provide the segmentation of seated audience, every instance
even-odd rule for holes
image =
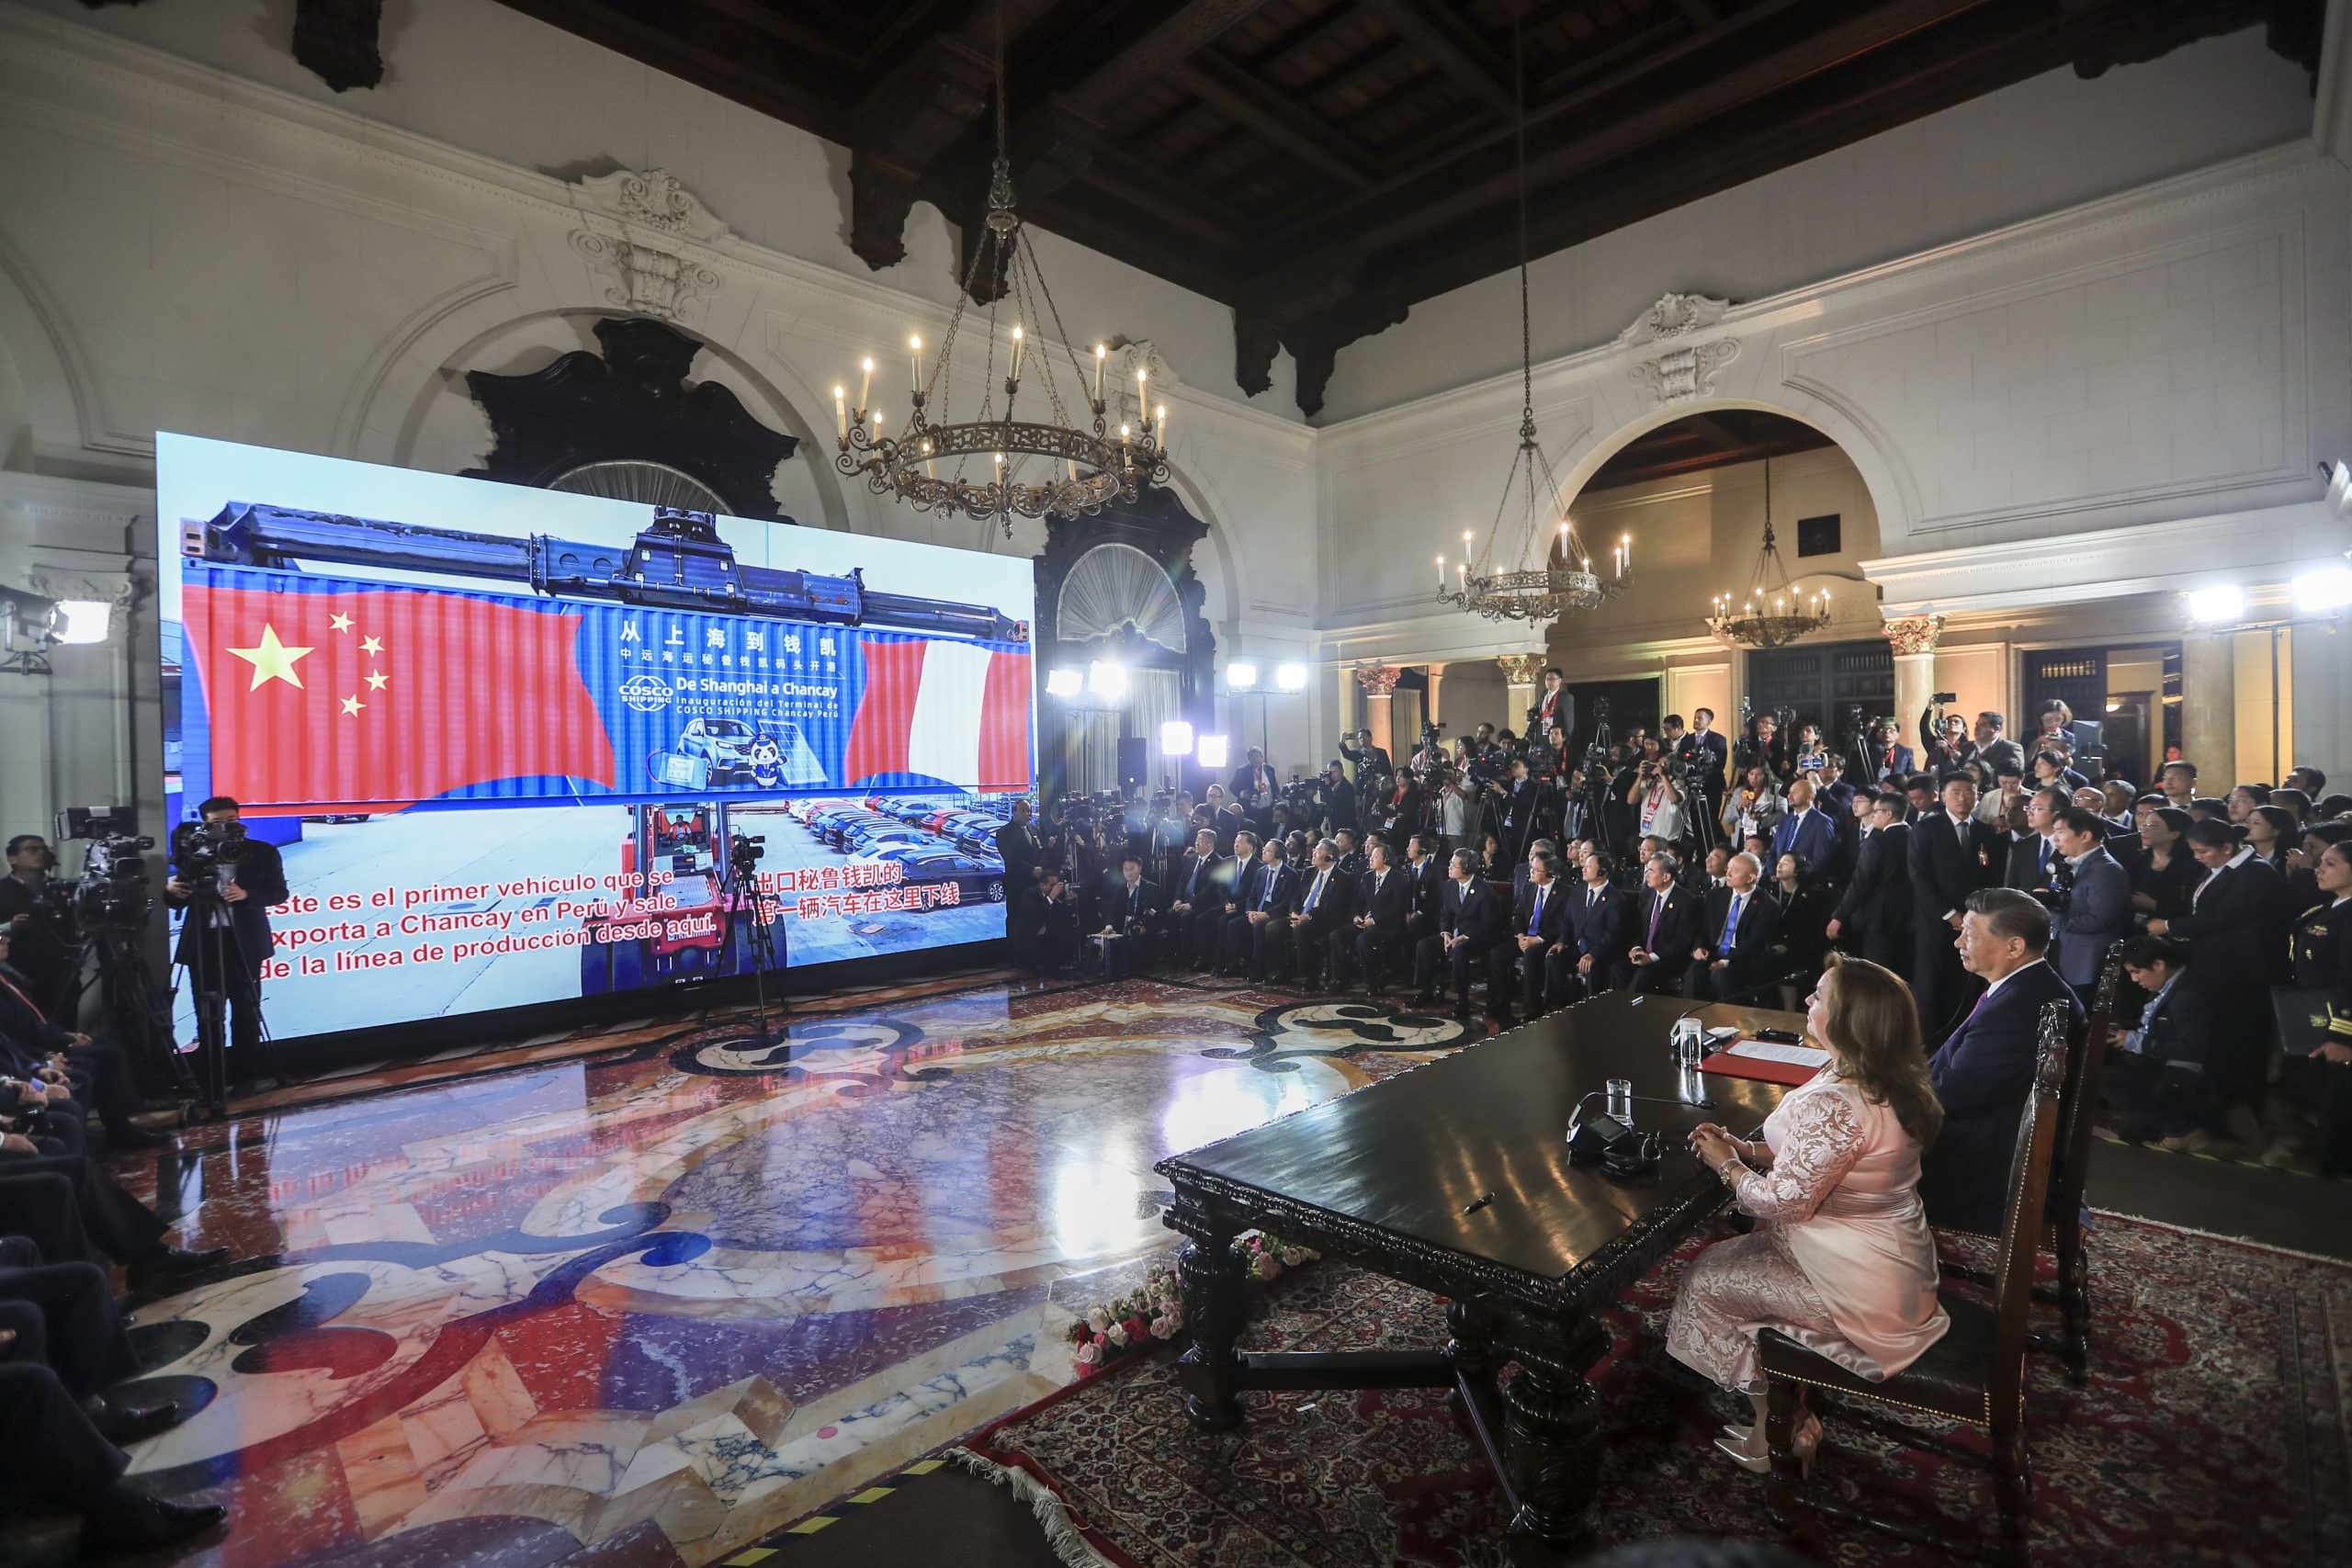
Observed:
[[[1555,1009],[1608,989],[1624,961],[1634,936],[1634,901],[1630,893],[1612,885],[1617,866],[1606,852],[1589,849],[1577,863],[1582,884],[1569,895],[1566,931],[1547,962],[1546,1006]]]
[[[1683,991],[1690,998],[1726,1001],[1744,998],[1747,992],[1770,979],[1771,946],[1781,912],[1777,898],[1758,886],[1762,867],[1756,854],[1743,852],[1731,858],[1727,870],[1727,886],[1708,894],[1702,939],[1692,947]]]
[[[1750,1427],[1728,1428],[1718,1447],[1747,1470],[1768,1469],[1763,1382],[1755,1337],[1768,1325],[1788,1333],[1860,1377],[1878,1382],[1912,1365],[1950,1326],[1938,1297],[1938,1262],[1920,1200],[1922,1154],[1937,1145],[1944,1112],[1928,1079],[1916,1010],[1900,977],[1863,960],[1833,961],[1808,998],[1807,1034],[1832,1055],[1832,1066],[1784,1097],[1752,1142],[1710,1122],[1690,1134],[1691,1149],[1724,1181],[1757,1227],[1706,1247],[1686,1271],[1666,1331],[1668,1352],[1728,1392],[1749,1395],[1756,1417]],[[1808,1460],[1819,1444],[1819,1420],[1802,1412],[1792,1443],[1800,1461]]]
[[[1679,864],[1669,853],[1654,853],[1644,867],[1643,890],[1635,905],[1630,945],[1611,981],[1615,987],[1638,993],[1679,991],[1690,960],[1687,955],[1700,940],[1703,928],[1705,894],[1684,886],[1678,879]]]
[[[2211,998],[2191,971],[2188,944],[2143,933],[2127,942],[2122,958],[2127,975],[2147,999],[2130,1026],[2120,1028],[2104,1068],[2100,1093],[2112,1111],[2116,1132],[2128,1143],[2158,1142],[2175,1152],[2200,1152],[2215,1142],[2211,1126],[2219,1117],[2207,1089],[2207,1058],[2215,1032]]]
[[[1454,852],[1450,869],[1451,874],[1440,895],[1435,929],[1417,944],[1415,958],[1416,1004],[1424,1005],[1433,1002],[1444,977],[1450,976],[1456,998],[1455,1017],[1466,1020],[1471,1016],[1470,991],[1476,971],[1484,964],[1509,918],[1499,897],[1487,885],[1476,852],[1464,849]]]

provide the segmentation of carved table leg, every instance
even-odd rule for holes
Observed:
[[[1443,1353],[1450,1367],[1462,1378],[1473,1383],[1491,1383],[1495,1372],[1492,1344],[1493,1324],[1487,1313],[1474,1304],[1456,1300],[1448,1302],[1445,1314],[1452,1337]],[[1471,1413],[1464,1407],[1459,1385],[1448,1394],[1448,1403],[1457,1415],[1466,1416]]]
[[[1193,1343],[1179,1360],[1179,1378],[1187,1392],[1186,1413],[1194,1427],[1206,1431],[1224,1431],[1238,1426],[1243,1418],[1235,1386],[1238,1359],[1235,1348],[1247,1317],[1246,1263],[1234,1247],[1230,1230],[1189,1235],[1178,1256],[1178,1280],[1185,1325]]]
[[[1582,1374],[1606,1345],[1605,1337],[1588,1332],[1570,1343],[1546,1337],[1534,1343],[1514,1340],[1509,1351],[1521,1369],[1503,1389],[1506,1421],[1504,1460],[1518,1508],[1510,1527],[1511,1535],[1533,1538],[1560,1550],[1580,1552],[1590,1549],[1592,1539],[1587,1513],[1600,1481],[1600,1397]]]

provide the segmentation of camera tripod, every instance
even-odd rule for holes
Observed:
[[[73,983],[57,1015],[62,1020],[75,1020],[91,984],[90,966],[95,957],[102,1026],[110,1037],[123,1043],[141,1073],[152,1084],[167,1075],[174,1093],[188,1102],[198,1099],[198,1083],[186,1060],[173,1046],[170,994],[158,987],[144,952],[144,916],[139,924],[128,927],[104,926],[85,933],[78,945]]]
[[[720,886],[720,916],[726,922],[726,943],[733,943],[737,913],[747,915],[749,949],[754,982],[757,1044],[763,1052],[775,1045],[764,985],[769,973],[780,964],[763,898],[758,886],[755,858],[737,855],[731,848]],[[788,1017],[788,1010],[780,995],[775,1010]]]
[[[197,882],[188,899],[182,932],[180,964],[187,976],[198,1030],[195,1097],[215,1120],[227,1116],[231,1042],[227,1015],[232,984],[251,986],[250,1004],[256,1010],[255,1046],[265,1060],[258,1065],[272,1082],[282,1085],[286,1080],[266,1027],[259,1019],[257,966],[250,961],[232,919],[232,907],[221,897],[216,878]]]

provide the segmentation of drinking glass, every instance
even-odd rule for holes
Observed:
[[[1629,1128],[1634,1125],[1633,1085],[1630,1079],[1613,1078],[1606,1080],[1607,1106],[1608,1115],[1622,1125]]]

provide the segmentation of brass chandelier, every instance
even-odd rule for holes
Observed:
[[[1830,592],[1825,587],[1801,596],[1794,591],[1780,554],[1771,523],[1770,467],[1768,458],[1765,467],[1765,515],[1761,548],[1750,587],[1735,610],[1732,594],[1716,595],[1706,625],[1725,644],[1766,650],[1784,646],[1830,625]]]
[[[1486,544],[1475,551],[1471,530],[1463,534],[1463,556],[1449,584],[1445,555],[1437,557],[1438,600],[1492,620],[1540,622],[1594,607],[1623,593],[1633,583],[1629,534],[1611,547],[1608,573],[1599,573],[1561,499],[1562,489],[1540,444],[1532,409],[1522,44],[1514,20],[1514,53],[1522,366],[1522,411],[1519,443]],[[1520,516],[1510,518],[1514,494],[1521,498]]]
[[[1011,173],[1001,4],[999,0],[995,59],[996,143],[985,225],[927,378],[921,337],[910,338],[910,412],[901,431],[886,437],[881,412],[868,406],[875,361],[864,360],[856,407],[849,405],[844,386],[834,387],[840,471],[918,509],[1000,520],[1009,538],[1013,513],[1034,518],[1093,513],[1115,501],[1132,502],[1145,487],[1168,481],[1167,407],[1148,403],[1148,368],[1136,372],[1134,417],[1114,425],[1103,385],[1107,347],[1094,344],[1091,394],[1015,208]],[[989,289],[978,407],[965,419],[944,418],[953,389],[951,360],[983,284]],[[1056,353],[1068,362],[1071,395],[1091,410],[1091,430],[1073,423],[1056,377]],[[1026,386],[1039,387],[1050,420],[1016,418],[1017,400]],[[1013,321],[1000,336],[999,306],[1010,301]],[[1049,322],[1054,342],[1039,343],[1028,328]]]

